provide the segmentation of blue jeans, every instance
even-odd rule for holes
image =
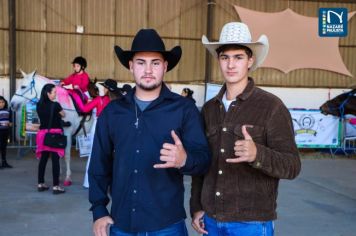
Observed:
[[[261,221],[231,222],[219,222],[209,217],[205,213],[204,218],[205,229],[209,234],[209,236],[274,236],[274,226],[273,221],[269,221],[265,222]]]
[[[121,230],[113,225],[110,228],[110,236],[188,236],[187,228],[186,227],[185,222],[186,221],[182,220],[165,228],[155,231],[146,232],[130,233]]]

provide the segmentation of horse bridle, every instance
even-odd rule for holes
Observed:
[[[345,108],[344,108],[346,104],[349,100],[351,97],[352,96],[354,95],[351,90],[349,93],[348,91],[347,98],[336,108],[332,107],[331,108],[329,104],[327,105],[329,110],[332,111],[337,109],[340,113],[340,117],[343,118],[344,116]]]
[[[38,94],[35,88],[35,77],[34,79],[35,74],[33,74],[31,83],[30,84],[29,88],[28,88],[21,94],[15,93],[14,96],[18,96],[26,99],[27,100],[28,100],[34,103],[37,103],[38,98]],[[31,91],[31,96],[32,94],[32,90],[34,90],[36,96],[34,98],[30,98],[23,95],[26,94],[30,89]]]
[[[37,91],[35,87],[35,73],[32,77],[32,80],[30,84],[29,88],[28,88],[21,94],[15,93],[14,96],[18,96],[23,98],[31,102],[36,104],[38,101],[39,100]],[[31,94],[32,94],[32,90],[34,90],[36,96],[33,98],[32,99],[28,97],[24,96],[24,94],[25,94],[30,90],[31,90]],[[63,108],[63,110],[72,111],[77,111],[74,109]]]

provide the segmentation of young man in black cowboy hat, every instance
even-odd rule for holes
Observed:
[[[268,40],[266,36],[262,35],[257,42],[252,42],[248,26],[239,22],[232,22],[225,25],[221,32],[219,42],[209,42],[204,35],[202,39],[204,45],[218,61],[225,83],[218,95],[207,102],[203,107],[202,112],[209,143],[212,154],[212,164],[206,176],[193,176],[190,206],[191,204],[192,226],[197,232],[211,236],[219,235],[234,236],[240,235],[249,236],[272,236],[274,232],[273,222],[276,218],[276,203],[279,179],[293,179],[299,174],[301,166],[298,151],[295,143],[293,127],[289,111],[277,97],[255,86],[253,79],[247,74],[261,65],[268,52]]]
[[[208,169],[210,162],[207,142],[204,134],[199,112],[193,102],[170,91],[163,82],[163,78],[166,72],[172,70],[179,62],[182,49],[178,46],[167,52],[162,40],[154,29],[143,29],[138,32],[133,41],[131,50],[125,51],[116,45],[115,51],[120,61],[133,75],[136,85],[128,94],[110,103],[99,117],[94,140],[92,158],[89,169],[89,199],[92,205],[94,224],[93,228],[95,235],[106,235],[107,226],[111,224],[110,235],[161,235],[172,236],[187,235],[185,224],[184,194],[183,175],[204,174]],[[112,201],[111,215],[105,206],[110,202],[107,193],[109,189]]]

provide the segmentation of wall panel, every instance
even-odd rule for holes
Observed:
[[[8,14],[8,0],[0,0],[0,28],[8,28],[8,23],[9,25],[8,19],[9,15]]]
[[[17,32],[16,39],[17,49],[16,47],[17,69],[21,69],[27,73],[37,70],[38,74],[45,75],[46,70],[45,69],[46,65],[45,50],[45,40],[46,36],[44,33],[30,32]]]
[[[4,75],[9,73],[9,62],[8,57],[9,59],[8,42],[8,31],[0,30],[0,75]]]
[[[87,70],[89,74],[91,79],[93,79],[96,77],[99,79],[114,78],[114,65],[115,61],[113,60],[113,56],[114,51],[113,46],[115,41],[114,37],[94,36],[89,37],[87,36],[83,38],[83,55],[87,58],[88,66]]]
[[[122,46],[125,50],[130,49],[132,38],[140,28],[154,27],[163,36],[167,49],[171,49],[174,45],[181,45],[183,49],[183,55],[178,67],[167,74],[166,81],[187,83],[191,82],[196,83],[203,82],[205,75],[205,60],[206,50],[201,43],[201,36],[207,32],[207,0],[120,0],[16,0],[17,40],[17,68],[22,68],[27,72],[37,68],[42,75],[54,78],[63,78],[73,71],[70,63],[75,56],[81,55],[87,58],[88,62],[87,70],[92,78],[96,77],[100,79],[113,78],[123,82],[131,81],[132,77],[128,70],[124,69],[116,58],[113,49],[114,44]],[[249,9],[266,12],[278,12],[290,7],[293,11],[306,16],[317,17],[319,7],[345,7],[352,11],[356,11],[356,3],[344,3],[327,1],[259,0],[215,0],[213,7],[212,37],[208,40],[218,41],[221,28],[227,22],[241,20],[232,6],[235,4]],[[275,69],[263,68],[252,73],[258,85],[266,85],[296,87],[345,87],[355,83],[355,79],[335,73],[321,70],[301,69],[285,74]],[[349,22],[349,36],[340,39],[340,51],[345,65],[355,77],[356,74],[356,15]],[[0,74],[8,74],[8,0],[0,0]],[[212,59],[211,74],[212,82],[222,83],[222,79],[216,59]],[[76,34],[76,25],[84,25],[84,34]]]
[[[54,0],[47,0],[43,1],[46,5],[46,25],[48,31],[65,32],[69,32],[74,33],[76,30],[76,25],[83,25],[84,23],[82,20],[82,9],[81,0],[60,0],[62,1]]]
[[[75,57],[81,55],[81,44],[83,36],[79,35],[59,34],[48,34],[47,39],[46,62],[47,66],[46,71],[47,76],[54,78],[60,78],[60,79],[64,78],[73,72],[72,65],[71,63]]]
[[[16,27],[20,29],[35,30],[45,30],[46,28],[46,20],[45,16],[46,8],[46,1],[42,0],[16,0]]]

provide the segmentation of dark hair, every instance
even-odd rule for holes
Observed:
[[[8,103],[6,99],[2,96],[0,96],[0,100],[3,100],[5,103],[5,105],[3,109],[7,110],[8,108]]]
[[[229,50],[244,50],[248,57],[249,58],[251,58],[253,55],[253,53],[251,49],[245,46],[237,44],[225,44],[216,49],[216,50],[218,57],[220,53]]]
[[[123,91],[121,92],[126,92],[127,93],[131,91],[132,90],[132,86],[129,84],[124,84],[121,90]]]
[[[183,88],[183,92],[185,92],[186,93],[188,98],[192,98],[192,96],[194,92],[194,91],[188,88]]]
[[[82,70],[86,70],[85,69],[87,66],[87,62],[85,58],[80,56],[79,56],[75,58],[74,59],[72,62],[72,64],[78,64],[80,65]]]
[[[40,105],[42,105],[49,102],[51,100],[48,97],[48,93],[50,93],[53,89],[54,87],[55,89],[55,85],[53,84],[47,84],[42,88],[41,93],[40,99],[38,103]]]

